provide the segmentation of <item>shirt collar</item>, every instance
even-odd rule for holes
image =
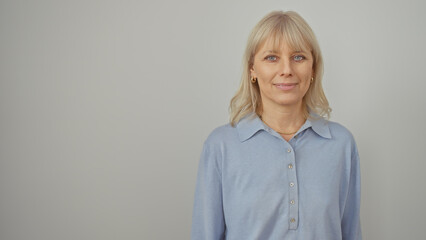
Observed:
[[[246,116],[237,123],[236,127],[238,132],[239,138],[241,142],[248,140],[250,138],[256,133],[261,130],[269,131],[269,127],[267,127],[259,117],[255,113],[251,113]],[[310,127],[316,133],[321,137],[331,139],[330,131],[327,120],[314,114],[311,114],[311,118],[308,118],[304,124],[299,130],[296,134]]]
[[[313,131],[323,138],[332,139],[328,123],[328,121],[320,116],[311,114],[311,118],[309,118],[307,119],[305,124],[308,123],[309,123]]]
[[[239,121],[236,126],[238,133],[240,141],[242,142],[250,138],[256,133],[261,130],[266,130],[265,126],[261,119],[259,118],[257,114],[253,113],[251,113],[246,116]]]

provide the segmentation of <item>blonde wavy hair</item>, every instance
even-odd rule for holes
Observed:
[[[259,87],[257,83],[251,83],[251,79],[250,70],[253,66],[254,56],[265,41],[271,38],[276,48],[284,41],[294,50],[311,51],[313,58],[313,67],[314,79],[303,99],[304,113],[306,118],[312,117],[310,113],[313,113],[319,117],[329,118],[331,109],[322,87],[323,61],[319,45],[312,30],[305,20],[300,15],[295,12],[290,11],[286,12],[280,11],[273,11],[264,17],[254,28],[249,36],[243,60],[243,71],[239,89],[231,101],[229,106],[230,114],[230,122],[233,127],[244,117],[253,112],[260,116],[262,113],[262,105]]]

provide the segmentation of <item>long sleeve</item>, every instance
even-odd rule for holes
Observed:
[[[195,193],[193,213],[192,221],[191,238],[193,240],[219,240],[224,239],[225,229],[225,225],[222,201],[222,188],[221,173],[218,164],[220,153],[211,149],[213,148],[205,143],[203,149],[199,163],[197,180]]]
[[[351,168],[350,175],[349,188],[341,224],[342,230],[342,240],[362,240],[360,221],[360,189],[361,185],[360,180],[360,167],[358,151],[357,152],[356,146],[354,152],[352,155]]]

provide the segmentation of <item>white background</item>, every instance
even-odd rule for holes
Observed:
[[[357,141],[361,157],[362,177],[362,227],[364,239],[377,240],[423,239],[426,195],[425,155],[426,115],[425,79],[426,1],[330,1],[279,0],[199,1],[195,0],[133,1],[10,1],[0,0],[0,240],[189,239],[196,172],[202,144],[212,129],[228,122],[228,105],[238,86],[242,69],[241,60],[249,32],[262,17],[273,10],[295,10],[304,17],[317,35],[325,60],[324,88],[333,109],[332,120],[340,122],[351,130]]]

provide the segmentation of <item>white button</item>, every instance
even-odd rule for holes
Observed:
[[[293,205],[295,202],[294,200],[291,200],[290,203],[291,204]]]
[[[291,165],[290,163],[288,166],[289,169],[292,169],[293,167],[292,163]]]
[[[287,152],[290,153],[291,151],[290,147],[289,149],[288,147]]]
[[[293,218],[291,218],[290,221],[291,223],[295,223],[293,222],[297,221]]]
[[[294,185],[294,183],[292,181],[290,184],[290,187],[293,187]]]

